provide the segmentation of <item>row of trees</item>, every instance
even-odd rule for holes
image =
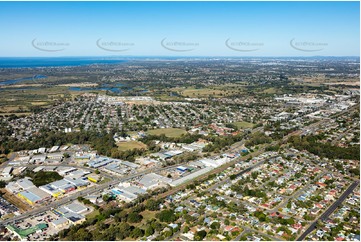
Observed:
[[[98,240],[102,241],[115,240],[123,240],[130,237],[136,239],[145,236],[150,236],[156,231],[160,232],[168,225],[161,222],[157,219],[148,220],[145,226],[138,228],[132,225],[142,222],[144,219],[141,213],[146,210],[153,211],[158,211],[161,200],[153,200],[151,197],[164,192],[164,189],[156,189],[150,193],[139,196],[133,203],[125,203],[122,208],[114,207],[109,202],[108,206],[99,208],[94,205],[95,209],[99,209],[99,214],[91,218],[88,218],[83,224],[72,226],[68,229],[62,230],[57,237],[52,238],[54,239],[79,240]],[[79,201],[89,205],[90,200],[82,198],[78,198]],[[110,219],[116,223],[109,223],[109,219]]]
[[[243,187],[238,185],[232,185],[231,188],[234,191],[238,193],[240,193],[245,196],[248,196],[262,198],[266,198],[267,196],[265,192],[259,189],[249,189],[249,187],[247,185]]]
[[[178,217],[175,214],[173,210],[164,210],[156,214],[156,218],[147,221],[146,226],[138,227],[131,225],[141,223],[144,217],[140,213],[147,208],[155,210],[158,209],[159,201],[149,200],[150,202],[147,201],[146,205],[140,204],[131,209],[123,210],[119,208],[111,208],[103,211],[92,219],[88,219],[84,224],[73,226],[60,232],[58,236],[62,239],[77,241],[82,240],[95,240],[104,241],[123,240],[127,238],[131,238],[136,239],[145,236],[149,236],[155,233],[155,231],[162,232],[167,225],[167,223],[176,221]],[[115,223],[109,223],[105,221],[111,217],[113,217]],[[168,237],[172,235],[174,231],[170,230],[169,233],[164,234],[163,236]]]
[[[310,135],[302,137],[298,136],[293,136],[288,139],[288,142],[298,150],[306,150],[322,158],[325,157],[331,159],[345,159],[360,160],[360,146],[358,145],[347,147],[343,147],[335,146],[329,143],[321,143],[322,136],[316,136]]]
[[[185,143],[189,144],[199,140],[199,138],[202,138],[202,135],[195,134],[191,134],[187,133],[188,134],[184,134],[178,137],[167,137],[167,136],[163,134],[159,135],[149,135],[139,140],[145,144],[150,145],[151,145],[151,141],[158,140],[159,140],[163,142]]]
[[[252,134],[251,133],[250,137],[245,144],[247,147],[251,147],[257,145],[266,143],[270,143],[272,142],[272,138],[269,137],[262,132],[256,132]]]
[[[172,158],[174,159],[166,161],[166,164],[169,165],[176,164],[182,162],[192,161],[195,160],[201,156],[196,152],[186,152],[182,154],[174,157]]]
[[[34,135],[29,141],[19,141],[13,138],[7,137],[0,143],[0,154],[7,154],[13,151],[26,150],[36,149],[40,147],[50,147],[56,145],[64,145],[69,143],[78,144],[89,144],[101,155],[109,156],[113,158],[123,159],[125,160],[134,161],[136,156],[140,156],[146,152],[146,149],[135,149],[123,151],[119,150],[114,141],[112,132],[108,133],[104,132],[88,131],[82,130],[79,132],[65,133],[57,131],[43,130],[38,135]]]
[[[231,136],[227,136],[223,137],[215,136],[206,137],[207,140],[212,142],[213,143],[209,144],[203,148],[203,152],[219,152],[223,149],[228,147],[235,143],[240,141],[243,139],[244,135],[238,134],[239,135]]]
[[[146,149],[134,149],[122,151],[117,148],[112,148],[111,151],[111,155],[109,155],[113,158],[127,160],[133,162],[137,156],[139,156],[143,155],[146,151]]]
[[[33,136],[27,141],[18,141],[17,139],[9,137],[4,137],[0,145],[0,150],[1,154],[7,154],[13,151],[27,150],[36,149],[40,147],[50,147],[56,145],[60,146],[68,143],[83,144],[89,144],[101,154],[111,156],[111,149],[116,147],[113,137],[112,133],[101,132],[91,131],[85,131],[83,130],[79,132],[65,133],[57,131],[51,131],[46,129],[42,129],[38,134]]]

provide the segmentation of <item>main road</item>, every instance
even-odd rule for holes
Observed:
[[[347,197],[359,184],[359,181],[356,181],[352,183],[348,188],[332,205],[317,219],[307,228],[305,232],[298,237],[297,241],[301,241],[305,239],[307,235],[313,231],[316,227],[318,221],[327,219],[333,212]]]

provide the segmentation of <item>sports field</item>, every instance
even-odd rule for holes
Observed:
[[[156,129],[147,131],[148,134],[155,135],[161,135],[163,134],[168,137],[179,137],[183,134],[186,134],[187,132],[185,130],[177,128],[165,128],[161,129]]]
[[[128,141],[126,142],[121,142],[117,143],[118,146],[120,151],[130,150],[135,149],[146,149],[147,147],[144,143],[137,141]]]
[[[239,129],[251,128],[255,125],[253,124],[248,122],[242,121],[240,122],[236,122],[232,124],[236,125]]]

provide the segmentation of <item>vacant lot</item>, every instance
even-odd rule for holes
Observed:
[[[163,129],[158,129],[150,130],[146,133],[148,133],[152,135],[161,135],[163,134],[168,137],[179,137],[183,134],[186,134],[187,132],[185,130],[177,128],[165,128]]]
[[[57,172],[47,171],[40,171],[36,173],[27,174],[32,178],[32,182],[37,186],[41,186],[55,181],[61,180],[63,177],[58,174]]]
[[[253,124],[248,122],[242,121],[240,122],[236,122],[232,124],[236,125],[239,129],[251,128],[255,125]]]
[[[3,194],[2,197],[12,204],[16,206],[22,212],[23,212],[27,211],[31,209],[30,205],[21,200],[20,198],[15,195],[14,195],[10,193],[4,188],[2,189],[0,189],[0,190]]]
[[[120,142],[117,144],[119,148],[119,150],[123,151],[127,150],[138,149],[144,149],[142,148],[146,149],[147,147],[144,143],[136,141],[130,141],[126,142]]]
[[[30,101],[31,105],[37,106],[46,105],[48,104],[48,102],[42,101],[33,101],[35,102],[31,102]]]

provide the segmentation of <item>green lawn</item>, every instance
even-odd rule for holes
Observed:
[[[87,219],[95,218],[96,216],[100,214],[99,210],[97,209],[95,209],[95,210],[88,214],[86,216]]]
[[[158,211],[154,211],[146,210],[142,212],[141,213],[142,217],[143,215],[143,220],[152,220],[150,219],[155,218],[156,213],[160,212]]]
[[[240,122],[236,122],[232,124],[236,125],[239,129],[251,128],[255,125],[252,123],[247,122],[243,121]]]
[[[183,134],[186,134],[187,132],[185,130],[177,128],[165,128],[161,129],[156,129],[147,131],[148,134],[153,135],[161,135],[163,134],[168,137],[179,137]]]

